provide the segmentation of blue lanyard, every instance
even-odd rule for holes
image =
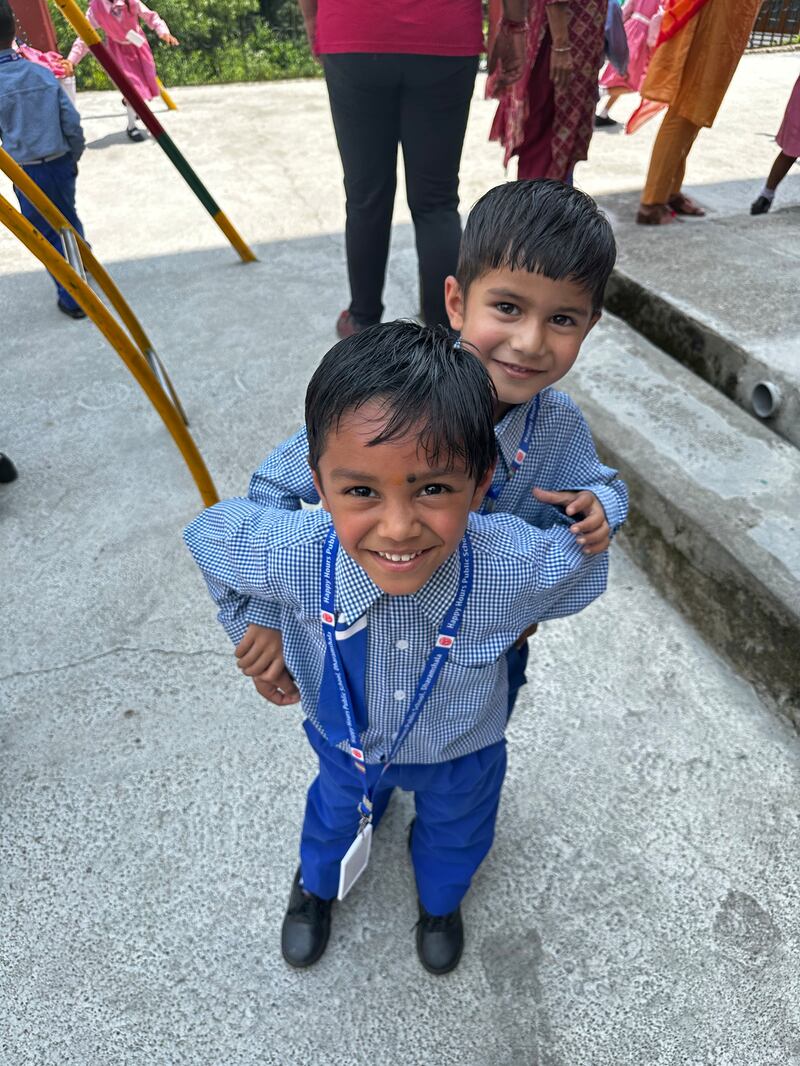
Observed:
[[[490,486],[484,497],[484,510],[491,511],[496,500],[523,464],[527,456],[538,416],[540,401],[540,394],[537,394],[527,413],[522,435],[514,457],[510,465],[509,476],[503,484]]]
[[[8,55],[0,56],[0,64],[2,64],[20,60],[23,58],[19,53],[13,51]]]
[[[391,746],[382,770],[371,789],[366,789],[358,808],[364,823],[371,821],[372,797],[380,779],[393,761],[419,717],[431,693],[458,634],[473,582],[473,551],[469,535],[466,531],[459,546],[460,575],[456,595],[445,616],[440,633],[425,665],[414,695]],[[346,720],[350,749],[354,765],[359,774],[367,774],[354,712],[353,702],[336,637],[336,563],[339,547],[338,537],[332,525],[325,543],[321,576],[321,616],[326,647],[333,670],[342,711]]]

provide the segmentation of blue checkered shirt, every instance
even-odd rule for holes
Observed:
[[[580,611],[606,589],[607,554],[585,557],[564,522],[543,532],[510,515],[470,515],[468,525],[474,548],[474,581],[459,635],[422,714],[396,758],[400,763],[437,763],[469,754],[503,739],[507,717],[507,667],[504,653],[530,623]],[[325,651],[320,614],[320,572],[330,516],[322,509],[294,511],[266,508],[248,499],[231,499],[206,510],[187,527],[184,538],[219,608],[219,618],[234,642],[240,640],[248,623],[248,597],[260,597],[279,605],[285,662],[300,690],[304,713],[324,736],[317,711]],[[337,559],[337,609],[342,620],[352,624],[366,614],[368,630],[366,697],[369,724],[361,739],[367,763],[381,762],[397,732],[459,583],[458,553],[449,558],[415,595],[391,596],[384,593],[342,548]]]
[[[521,440],[528,411],[532,403],[512,407],[495,428],[498,446],[498,461],[492,485],[499,493],[492,510],[517,515],[538,528],[547,529],[564,519],[559,509],[536,500],[531,493],[534,487],[557,491],[588,489],[594,493],[603,507],[612,533],[617,531],[627,518],[628,496],[626,487],[615,471],[599,461],[590,431],[579,408],[566,393],[549,388],[542,391],[534,432],[525,461],[513,478],[509,479],[509,471]],[[311,478],[306,431],[302,428],[269,455],[251,478],[248,497],[264,506],[297,509],[301,502],[315,504],[320,502]],[[247,611],[247,622],[279,629],[280,608],[263,600],[251,599]],[[485,499],[481,511],[486,512],[492,504]]]

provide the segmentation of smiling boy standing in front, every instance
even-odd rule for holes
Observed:
[[[607,555],[584,556],[565,524],[541,531],[509,515],[474,514],[491,482],[496,454],[493,420],[494,392],[485,370],[470,352],[456,349],[444,334],[405,322],[370,328],[333,347],[314,374],[306,398],[308,460],[324,510],[294,511],[268,508],[246,499],[227,501],[205,511],[186,529],[186,541],[220,609],[219,618],[237,645],[247,629],[251,596],[277,605],[287,667],[300,689],[308,738],[319,758],[319,773],[308,794],[297,870],[283,926],[281,951],[291,966],[306,967],[317,961],[327,946],[333,897],[343,897],[395,786],[415,792],[416,815],[410,845],[419,898],[417,949],[424,968],[437,975],[456,967],[464,944],[460,902],[491,845],[506,763],[507,675],[504,653],[531,623],[576,612],[602,593],[606,581]]]

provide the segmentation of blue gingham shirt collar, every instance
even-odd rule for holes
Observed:
[[[533,399],[528,403],[512,406],[495,427],[495,433],[499,452],[509,469],[514,461],[523,433],[527,416],[533,402]]]
[[[340,549],[337,560],[336,572],[337,588],[337,610],[342,614],[342,620],[350,624],[356,621],[385,594],[369,577],[362,567],[349,556],[346,551]],[[438,629],[449,606],[456,594],[458,582],[458,557],[454,552],[419,591],[407,597],[416,603],[434,627]]]

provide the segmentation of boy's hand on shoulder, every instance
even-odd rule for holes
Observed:
[[[300,693],[285,664],[282,645],[282,636],[279,630],[252,624],[247,629],[244,636],[235,649],[239,667],[245,675],[253,679],[256,689],[262,696],[278,706],[294,704],[300,701]]]
[[[570,531],[575,535],[582,548],[584,554],[591,555],[600,553],[608,549],[610,542],[610,528],[602,505],[596,496],[588,490],[576,491],[552,491],[535,488],[532,493],[537,500],[562,508],[567,516],[578,516],[578,520],[570,527]]]

